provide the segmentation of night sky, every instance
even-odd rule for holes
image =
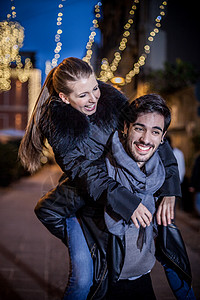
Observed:
[[[27,1],[21,0],[14,0],[14,4],[16,8],[17,20],[25,29],[25,34],[24,45],[20,51],[35,51],[36,55],[36,67],[43,71],[43,81],[45,76],[44,72],[46,60],[52,60],[56,43],[54,39],[58,27],[56,22],[58,11],[58,4],[61,3],[64,5],[63,13],[61,41],[63,45],[60,54],[61,56],[58,63],[62,61],[65,57],[74,56],[81,58],[85,55],[85,47],[91,32],[90,29],[94,15],[94,6],[99,2],[92,0],[67,0],[62,2],[57,0],[31,0]],[[168,61],[174,63],[177,58],[190,62],[200,71],[199,46],[199,24],[198,9],[194,6],[179,0],[168,0],[167,13],[164,19],[162,28],[167,32],[167,57]],[[0,20],[6,19],[6,15],[10,12],[11,1],[7,0],[1,0],[0,11]],[[100,34],[98,29],[95,41],[100,41]]]
[[[169,62],[174,63],[176,58],[179,58],[186,62],[191,63],[200,73],[200,60],[199,56],[200,50],[200,32],[199,11],[196,6],[197,2],[191,1],[192,2],[187,2],[179,0],[169,0],[167,7],[167,13],[163,23],[162,29],[166,31],[167,35],[167,58]]]
[[[57,16],[59,11],[58,4],[60,3],[64,4],[62,25],[58,27],[63,30],[61,37],[61,41],[63,45],[60,54],[61,56],[58,63],[62,61],[66,57],[73,56],[81,58],[85,55],[85,48],[88,41],[88,38],[91,32],[90,29],[94,16],[94,6],[99,2],[96,0],[69,0],[63,1],[53,0],[30,0],[26,1],[22,0],[16,0],[13,2],[16,9],[16,17],[14,20],[18,21],[25,29],[24,46],[19,50],[24,51],[36,51],[36,67],[43,71],[43,77],[45,76],[44,72],[45,68],[45,61],[50,60],[51,61],[54,56],[54,50],[56,45],[55,40],[55,35],[58,28],[57,23]],[[0,9],[0,21],[5,20],[8,13],[10,13],[11,1],[7,0],[1,0]],[[99,40],[99,35],[97,31],[97,36],[96,41]]]

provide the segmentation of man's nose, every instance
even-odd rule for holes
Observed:
[[[148,131],[144,131],[141,136],[140,138],[140,142],[141,141],[145,144],[149,144],[151,141],[151,136],[149,132]]]

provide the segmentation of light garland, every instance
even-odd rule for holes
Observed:
[[[46,61],[45,74],[48,75],[48,74],[52,68],[56,67],[58,64],[58,60],[60,57],[60,52],[62,48],[61,36],[63,32],[61,28],[62,24],[63,14],[63,6],[62,2],[66,1],[64,0],[60,0],[60,2],[58,5],[57,23],[57,31],[55,35],[55,38],[56,46],[54,50],[54,56],[51,62],[50,61]]]
[[[156,35],[157,34],[159,33],[159,29],[161,26],[161,21],[164,16],[165,16],[165,12],[164,11],[167,5],[167,1],[163,1],[159,8],[160,8],[160,12],[158,16],[156,17],[155,21],[156,23],[154,28],[150,33],[148,37],[148,41],[150,41],[146,43],[144,47],[144,53],[141,54],[138,60],[134,65],[134,67],[125,77],[125,83],[127,84],[131,82],[133,77],[140,72],[140,66],[141,68],[144,64],[145,66],[145,61],[147,57],[150,52],[151,47],[150,44],[151,43],[153,42]]]
[[[23,44],[24,34],[24,29],[18,22],[14,22],[7,20],[9,21],[4,21],[0,22],[0,91],[8,90],[11,88],[11,84],[10,77],[11,76],[10,65],[12,61],[15,61],[18,55],[19,51]]]
[[[114,77],[114,75],[113,73],[117,70],[119,63],[121,60],[121,53],[126,49],[126,45],[128,40],[128,38],[130,35],[131,26],[133,25],[133,20],[135,15],[135,11],[137,8],[137,6],[136,6],[139,2],[139,0],[134,0],[133,3],[133,4],[129,12],[129,18],[127,22],[124,27],[125,31],[124,30],[123,36],[120,42],[118,49],[114,54],[114,58],[110,66],[107,58],[103,58],[102,61],[101,67],[100,78],[99,79],[105,82]]]
[[[7,15],[7,20],[10,20],[11,16],[13,19],[16,18],[15,6],[14,5],[14,0],[11,0],[11,6],[10,10],[11,8],[11,13]]]
[[[23,69],[23,65],[21,61],[21,57],[19,54],[16,59],[16,63],[17,65],[16,69],[17,69],[18,78],[22,83],[26,82],[29,78],[30,74],[30,69],[32,69],[32,63],[30,59],[31,58],[26,58],[25,60],[25,64]]]
[[[30,59],[26,59],[25,64],[24,70],[22,69],[23,65],[21,62],[21,58],[19,54],[19,49],[23,46],[24,34],[24,29],[18,22],[14,21],[10,21],[11,18],[16,18],[15,6],[14,5],[14,0],[11,0],[11,14],[7,14],[7,21],[0,22],[0,91],[5,91],[11,89],[11,81],[10,79],[11,75],[11,71],[10,66],[12,62],[16,62],[17,67],[16,67],[19,80],[23,82],[27,81],[29,76],[29,71],[32,66]]]
[[[90,63],[90,62],[93,52],[91,49],[93,45],[95,36],[96,36],[96,30],[99,26],[98,24],[98,20],[101,16],[100,10],[100,6],[103,4],[100,2],[98,2],[95,6],[95,19],[92,21],[93,25],[90,29],[91,31],[91,33],[89,37],[89,41],[87,42],[86,49],[87,49],[86,56],[82,58],[82,60],[88,62],[86,63]]]
[[[140,55],[138,60],[134,65],[133,69],[128,72],[128,74],[126,74],[124,82],[119,85],[124,85],[129,83],[131,82],[133,77],[140,72],[140,69],[145,63],[147,56],[150,52],[151,47],[150,45],[154,40],[155,36],[159,33],[159,29],[161,26],[161,21],[164,16],[165,16],[165,12],[164,11],[167,5],[167,1],[163,1],[161,5],[159,6],[160,10],[160,11],[159,15],[155,18],[156,25],[155,23],[155,28],[149,33],[148,40],[144,47],[144,51],[145,52]],[[103,58],[102,61],[101,70],[100,74],[99,79],[105,82],[107,82],[109,79],[111,82],[114,77],[114,72],[116,71],[120,61],[121,61],[121,52],[125,50],[127,41],[127,37],[130,36],[130,31],[129,33],[131,23],[129,20],[133,19],[131,18],[130,18],[124,27],[124,29],[129,29],[124,31],[123,37],[120,43],[120,45],[118,49],[119,50],[114,53],[114,59],[110,65],[107,58]],[[134,4],[131,9],[133,10],[128,13],[134,15],[133,11],[137,8]],[[135,3],[139,3],[139,0],[138,1],[136,0]]]

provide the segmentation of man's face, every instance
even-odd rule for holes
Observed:
[[[166,132],[164,132],[164,116],[155,112],[153,113],[140,114],[136,121],[133,123],[131,123],[128,129],[125,123],[124,133],[127,133],[126,151],[137,163],[139,167],[142,167],[150,158],[155,152],[163,139]]]

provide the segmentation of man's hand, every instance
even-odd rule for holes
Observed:
[[[140,203],[137,208],[134,212],[131,218],[133,222],[137,229],[139,227],[138,220],[142,227],[144,227],[149,226],[152,220],[152,215],[148,209],[141,203]]]
[[[169,197],[164,197],[161,202],[159,206],[156,214],[157,222],[160,226],[162,223],[165,227],[166,226],[169,224],[171,224],[171,220],[174,219],[174,214],[175,200],[175,196],[171,196]]]

